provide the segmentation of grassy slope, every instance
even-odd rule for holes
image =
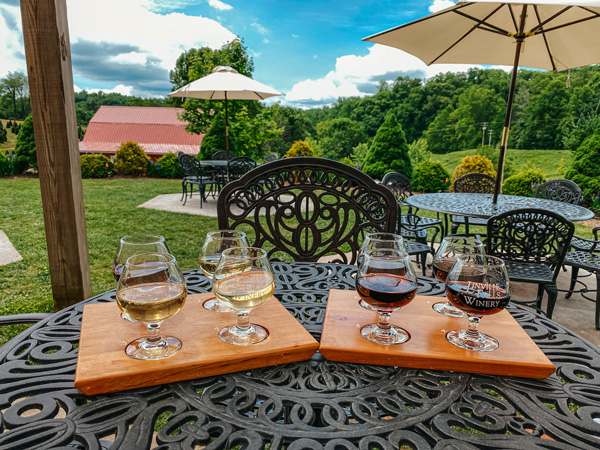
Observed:
[[[507,157],[513,162],[517,173],[531,166],[541,168],[545,175],[551,179],[562,178],[558,173],[558,169],[562,157],[565,161],[565,167],[568,168],[572,159],[573,153],[568,150],[522,150],[508,149],[506,153]],[[471,156],[478,152],[474,149],[442,154],[434,154],[433,159],[441,162],[451,175],[455,168],[465,156]]]

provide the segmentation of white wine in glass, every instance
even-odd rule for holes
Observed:
[[[237,323],[226,327],[219,331],[219,337],[225,342],[238,345],[249,345],[258,343],[266,339],[269,333],[265,328],[259,325],[250,323],[249,318],[250,310],[266,302],[273,294],[275,287],[275,278],[266,253],[263,249],[251,247],[238,247],[224,250],[214,275],[213,289],[218,298],[228,302],[237,313]]]
[[[240,231],[232,230],[217,230],[208,233],[201,250],[199,260],[200,269],[205,276],[212,278],[215,272],[223,251],[229,248],[236,247],[248,247],[248,243],[246,238],[246,234]],[[232,307],[219,299],[219,296],[205,301],[203,307],[208,310],[215,312],[228,312],[233,311]]]
[[[187,295],[186,283],[182,273],[173,255],[161,253],[145,253],[132,256],[128,259],[118,283],[116,297],[119,308],[134,320],[142,322],[147,325],[148,335],[137,339],[128,344],[125,351],[128,356],[137,359],[151,360],[164,358],[172,355],[181,349],[182,345],[180,340],[172,336],[162,336],[160,332],[161,323],[176,314],[184,305]]]

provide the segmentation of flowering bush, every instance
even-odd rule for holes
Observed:
[[[540,168],[532,168],[512,176],[506,179],[503,185],[503,193],[507,195],[514,195],[528,197],[534,197],[535,189],[537,185],[548,181],[547,177],[542,172]]]
[[[113,173],[113,165],[109,158],[108,158],[102,154],[87,154],[80,157],[82,178],[105,178],[111,176]]]
[[[13,161],[12,159],[8,157],[6,153],[0,151],[0,176],[4,176],[11,175],[13,172],[14,168]]]
[[[148,176],[164,178],[181,178],[183,176],[179,162],[175,153],[167,153],[157,160],[156,163],[152,162],[148,162],[148,167],[147,174]]]

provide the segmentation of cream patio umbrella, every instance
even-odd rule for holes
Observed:
[[[514,93],[517,70],[519,66],[557,71],[588,65],[600,62],[600,1],[538,0],[508,0],[502,1],[476,0],[472,1],[459,1],[456,5],[412,22],[365,38],[363,40],[399,48],[417,57],[429,65],[439,63],[456,63],[513,66],[501,143],[493,203],[497,202],[501,187],[504,161]]]
[[[225,100],[226,144],[227,158],[229,158],[228,106],[227,105],[228,99],[243,100],[263,100],[269,97],[281,95],[283,94],[268,86],[241,74],[236,70],[228,66],[218,66],[213,69],[212,73],[194,81],[168,94],[169,97],[179,97],[196,98],[210,100]]]

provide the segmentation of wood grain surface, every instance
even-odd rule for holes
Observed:
[[[365,325],[377,322],[377,313],[363,308],[359,304],[360,299],[356,291],[330,290],[322,335],[319,350],[325,358],[335,361],[476,373],[534,378],[545,378],[554,373],[555,367],[506,309],[498,314],[483,317],[480,323],[480,331],[496,338],[500,344],[497,350],[489,352],[480,352],[461,349],[449,343],[444,336],[450,330],[467,328],[467,319],[454,318],[440,315],[432,309],[433,304],[446,299],[438,297],[418,296],[406,307],[393,313],[391,317],[392,324],[402,327],[410,333],[411,339],[403,344],[383,345],[371,342],[360,335],[360,329]]]
[[[115,302],[86,305],[84,309],[75,381],[75,387],[88,395],[132,389],[197,378],[310,359],[318,348],[318,343],[290,313],[273,297],[263,305],[251,311],[250,320],[267,328],[270,334],[264,342],[248,346],[231,345],[221,341],[217,335],[218,330],[236,322],[236,313],[216,313],[205,310],[202,305],[212,294],[189,295],[181,312],[163,322],[161,328],[162,334],[177,336],[183,343],[182,349],[172,356],[161,360],[143,361],[130,358],[124,352],[127,343],[146,334],[145,324],[125,321],[120,316],[120,310]]]

